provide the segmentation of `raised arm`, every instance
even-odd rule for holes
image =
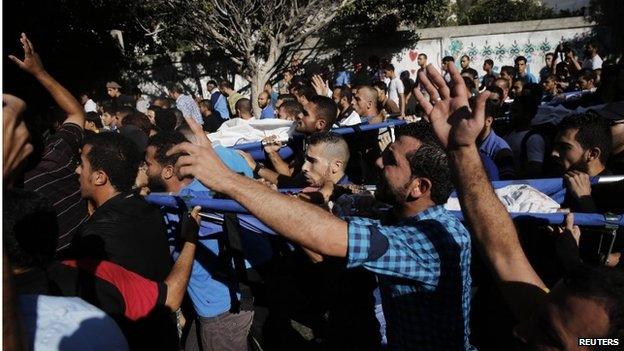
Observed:
[[[60,108],[68,115],[64,123],[73,123],[82,128],[84,127],[85,114],[81,104],[76,100],[72,94],[53,78],[44,68],[40,58],[34,49],[33,45],[23,32],[20,39],[24,52],[24,59],[21,60],[10,54],[9,58],[18,65],[18,67],[34,76],[44,87],[51,95]]]
[[[179,308],[185,295],[194,260],[195,253],[198,236],[200,217],[199,215],[200,207],[196,206],[188,215],[188,218],[181,218],[180,222],[182,226],[181,231],[181,238],[184,242],[181,252],[174,265],[171,271],[165,280],[167,287],[167,294],[165,304],[170,310],[174,311]]]
[[[532,312],[546,287],[533,268],[524,254],[514,225],[506,209],[497,197],[489,181],[481,162],[476,144],[476,139],[483,126],[485,115],[485,102],[490,93],[486,91],[478,96],[474,111],[470,111],[463,81],[455,66],[451,65],[449,69],[452,79],[453,91],[449,90],[443,78],[430,64],[425,72],[419,73],[419,80],[432,98],[429,102],[418,89],[414,90],[415,97],[428,115],[436,134],[444,146],[448,147],[449,160],[464,216],[477,245],[496,277],[501,283],[502,291],[518,317],[525,318]]]
[[[201,126],[188,119],[187,121],[197,136],[199,141],[198,145],[187,143],[179,144],[171,150],[168,154],[183,153],[188,155],[180,157],[176,165],[182,176],[192,175],[207,187],[217,192],[225,194],[243,205],[256,217],[278,233],[308,249],[323,255],[341,257],[345,257],[347,252],[347,223],[316,206],[286,195],[281,194],[252,179],[237,174],[230,170],[219,158],[214,151],[209,141],[201,131]]]

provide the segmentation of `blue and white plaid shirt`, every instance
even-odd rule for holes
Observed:
[[[196,120],[199,124],[203,125],[203,119],[198,105],[193,99],[190,95],[186,95],[180,94],[176,100],[176,106],[182,113],[183,117],[191,117]]]
[[[382,303],[387,325],[388,344],[392,350],[474,350],[469,341],[469,321],[471,282],[470,272],[471,250],[469,233],[458,219],[441,206],[433,206],[410,218],[395,220],[378,220],[360,217],[348,217],[348,268],[362,266],[377,274],[382,297]]]

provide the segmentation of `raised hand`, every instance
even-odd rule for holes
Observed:
[[[23,61],[12,55],[9,55],[9,58],[19,66],[23,70],[35,76],[44,72],[45,70],[39,56],[36,52],[31,42],[27,37],[25,33],[21,33],[20,41],[22,44],[24,52],[24,57]]]
[[[276,138],[278,137],[274,135],[273,135],[263,139],[262,142],[264,146],[264,151],[267,153],[274,153],[278,152],[281,148],[282,146],[282,142]]]
[[[320,75],[313,75],[312,80],[312,85],[318,95],[325,96],[327,96],[327,87],[324,81]]]
[[[450,89],[441,75],[430,63],[424,71],[422,69],[418,74],[418,79],[420,83],[412,92],[428,117],[436,134],[443,146],[452,149],[465,146],[475,145],[476,139],[483,127],[485,116],[485,102],[490,93],[488,90],[480,94],[477,99],[474,111],[470,110],[468,99],[468,92],[462,77],[454,65],[449,65],[448,71],[451,76],[452,89]],[[429,95],[430,100],[426,99],[419,89],[421,83]]]

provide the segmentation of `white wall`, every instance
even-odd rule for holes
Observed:
[[[442,57],[447,56],[453,56],[458,67],[460,57],[465,54],[471,57],[472,62],[471,67],[483,74],[482,66],[484,60],[489,58],[493,60],[495,65],[494,71],[498,72],[503,65],[513,65],[515,56],[526,56],[529,72],[537,74],[544,64],[544,55],[548,52],[553,52],[558,44],[562,41],[584,38],[591,32],[592,25],[579,18],[560,19],[484,25],[466,26],[426,29],[418,30],[421,34],[421,39],[414,48],[405,49],[397,58],[393,59],[393,63],[398,71],[409,70],[413,79],[418,68],[416,60],[418,53],[427,53],[429,63],[434,64],[439,70]]]

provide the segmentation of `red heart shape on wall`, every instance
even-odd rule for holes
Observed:
[[[409,57],[412,62],[415,61],[418,56],[418,52],[410,50],[409,55]]]

